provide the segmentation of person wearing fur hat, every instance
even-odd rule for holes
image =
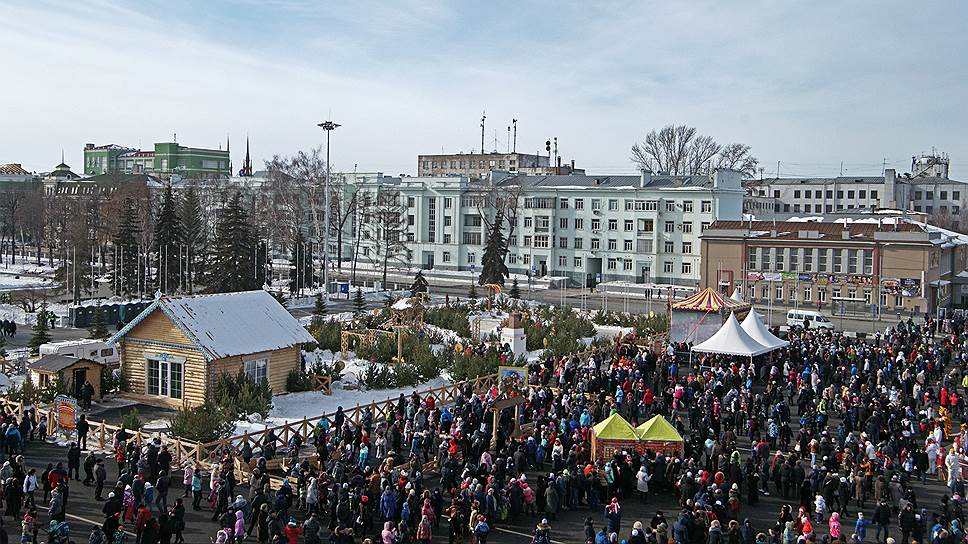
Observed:
[[[538,523],[534,531],[532,542],[532,544],[550,544],[551,541],[550,534],[551,527],[548,523],[548,519],[542,519],[540,523]]]

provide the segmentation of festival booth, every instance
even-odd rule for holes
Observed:
[[[773,350],[788,346],[789,342],[781,339],[772,334],[764,324],[760,315],[752,308],[741,324],[741,328],[755,341]]]
[[[684,454],[684,440],[680,434],[669,421],[659,414],[634,429],[639,439],[637,446],[639,453],[646,451],[657,453],[662,453],[667,456],[681,458]]]
[[[591,435],[592,458],[596,460],[609,460],[615,452],[623,450],[631,452],[636,450],[639,438],[635,430],[626,420],[615,412],[607,418],[593,427]]]
[[[695,294],[671,305],[670,325],[670,342],[680,342],[701,343],[713,336],[722,326],[727,317],[733,312],[743,318],[751,308],[749,304],[724,297],[712,288],[707,288]]]
[[[765,346],[754,339],[740,324],[735,314],[731,314],[719,330],[705,341],[692,347],[692,352],[711,353],[746,357],[750,358],[770,352],[778,348]]]

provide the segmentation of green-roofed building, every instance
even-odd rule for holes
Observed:
[[[84,174],[89,176],[114,173],[127,174],[149,174],[166,178],[173,176],[196,179],[207,179],[229,177],[232,173],[229,150],[187,147],[175,142],[154,143],[154,149],[149,151],[113,144],[97,146],[93,144],[86,144],[84,151]]]

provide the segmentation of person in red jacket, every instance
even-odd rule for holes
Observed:
[[[143,534],[147,525],[152,518],[151,510],[145,505],[141,504],[138,510],[135,522],[136,543],[140,544],[142,539]]]
[[[303,532],[303,528],[298,526],[294,519],[291,519],[284,530],[284,533],[287,540],[288,544],[299,544],[299,538]]]

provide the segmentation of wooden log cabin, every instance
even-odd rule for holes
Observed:
[[[293,316],[267,292],[259,290],[222,294],[158,298],[109,340],[109,345],[119,345],[124,389],[129,396],[150,404],[159,404],[176,408],[200,406],[214,391],[215,383],[221,373],[237,374],[240,370],[257,382],[267,382],[274,393],[286,392],[286,377],[291,370],[300,368],[300,351],[303,344],[315,341]]]

